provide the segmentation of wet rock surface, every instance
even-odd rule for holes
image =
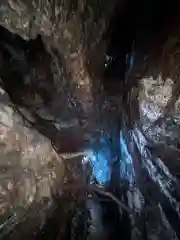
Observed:
[[[168,18],[177,23],[171,11],[174,1],[168,5],[161,2],[147,1],[147,5],[140,0],[135,4],[130,1],[119,3],[104,1],[14,1],[9,0],[0,2],[0,76],[1,80],[0,109],[0,168],[2,179],[0,186],[0,211],[2,227],[2,236],[8,236],[8,239],[21,239],[25,237],[43,239],[105,239],[122,237],[126,239],[177,239],[180,235],[178,228],[179,218],[179,69],[179,35],[178,24],[167,25]],[[130,216],[115,204],[102,199],[101,194],[88,193],[79,186],[91,182],[114,194],[130,207]],[[71,191],[63,191],[63,184],[75,184]],[[24,224],[30,227],[25,231]]]

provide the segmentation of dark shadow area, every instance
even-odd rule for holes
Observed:
[[[105,89],[112,89],[114,84],[114,95],[116,92],[117,82],[122,82],[126,79],[126,74],[132,67],[134,63],[134,52],[141,54],[137,58],[141,57],[143,59],[149,53],[155,56],[156,64],[153,59],[151,63],[155,65],[160,61],[161,49],[163,45],[167,40],[169,35],[171,35],[176,27],[179,23],[179,10],[180,6],[179,2],[175,0],[170,2],[156,1],[152,0],[144,1],[138,0],[136,2],[129,0],[121,4],[116,9],[112,18],[111,23],[105,37],[108,43],[106,53],[110,60],[105,59],[106,67],[104,73],[104,83]],[[163,65],[160,70],[162,71],[162,75],[166,74],[167,66]],[[155,71],[148,73],[152,76]],[[127,82],[126,87],[130,86]],[[142,59],[141,62],[145,62]],[[113,96],[113,89],[112,94]]]

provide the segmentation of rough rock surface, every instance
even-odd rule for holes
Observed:
[[[1,34],[0,45],[0,75],[3,94],[8,93],[10,100],[1,107],[7,111],[1,118],[9,122],[10,126],[6,128],[2,123],[2,152],[6,151],[2,157],[9,167],[13,163],[10,173],[10,183],[6,183],[12,190],[11,203],[5,199],[10,198],[9,191],[5,191],[5,195],[2,199],[1,213],[9,212],[16,214],[17,205],[23,208],[22,215],[34,201],[38,204],[44,201],[48,206],[53,188],[61,194],[61,190],[58,186],[63,182],[73,181],[86,182],[82,169],[81,161],[87,159],[87,155],[93,148],[95,152],[107,145],[106,139],[111,140],[106,130],[109,124],[114,128],[112,119],[103,117],[112,115],[116,116],[115,111],[111,111],[109,105],[105,100],[100,87],[100,77],[102,77],[104,45],[102,38],[108,25],[108,21],[116,1],[82,1],[74,0],[30,1],[14,1],[10,0],[0,2],[0,30]],[[41,211],[40,219],[45,221],[45,211]],[[11,179],[14,174],[20,176],[15,182]],[[9,145],[3,141],[11,141],[13,146]],[[13,194],[17,187],[17,194],[16,199]],[[10,156],[7,161],[7,150]],[[13,225],[10,218],[9,225]],[[12,151],[16,158],[12,157]],[[56,152],[52,149],[51,143]],[[22,179],[22,175],[27,177]],[[16,218],[12,220],[16,223]]]

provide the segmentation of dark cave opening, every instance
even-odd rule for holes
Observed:
[[[105,89],[111,94],[116,94],[115,88],[118,87],[117,82],[124,81],[126,74],[132,66],[134,57],[133,55],[134,51],[141,52],[141,54],[145,54],[147,52],[153,52],[158,54],[159,50],[163,44],[168,38],[169,33],[179,24],[179,13],[180,5],[179,1],[174,0],[170,2],[158,1],[151,0],[145,1],[139,0],[135,1],[127,0],[117,6],[120,6],[116,8],[113,15],[108,29],[105,35],[107,43],[107,48],[105,60],[104,80],[103,81]]]

